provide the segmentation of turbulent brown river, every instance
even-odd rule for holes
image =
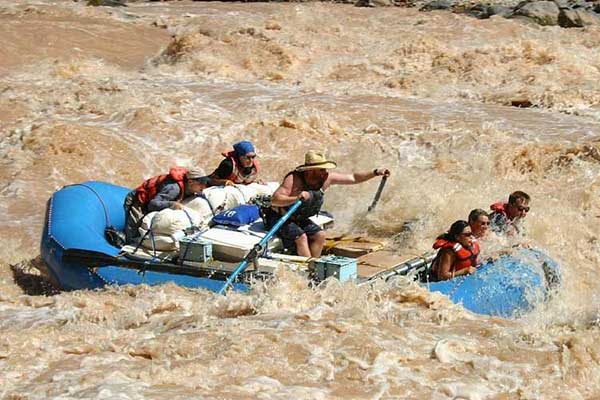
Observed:
[[[497,17],[484,21],[448,12],[421,13],[414,8],[358,8],[351,5],[316,3],[266,3],[170,2],[130,3],[128,7],[90,7],[78,1],[1,1],[0,7],[0,397],[7,399],[179,399],[600,399],[600,96],[600,28],[566,29],[533,25]],[[532,195],[531,211],[525,222],[528,245],[543,249],[562,265],[563,284],[552,300],[520,318],[504,319],[477,315],[404,279],[368,287],[333,283],[319,289],[308,288],[304,278],[282,270],[273,282],[257,285],[250,294],[217,294],[170,285],[55,293],[39,273],[39,243],[47,198],[61,186],[86,180],[101,180],[131,187],[173,165],[198,166],[210,173],[233,142],[246,138],[256,143],[266,180],[278,181],[302,161],[309,148],[325,149],[344,172],[387,167],[393,172],[375,212],[365,213],[379,183],[375,179],[360,185],[331,187],[325,208],[334,214],[338,229],[385,239],[389,248],[407,257],[429,250],[435,237],[474,208],[485,208],[517,189]]]

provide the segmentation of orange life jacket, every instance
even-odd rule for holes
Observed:
[[[477,241],[473,241],[471,249],[467,249],[459,243],[450,241],[440,238],[433,244],[433,249],[452,249],[455,253],[456,257],[451,269],[454,271],[458,271],[470,267],[477,267],[477,258],[480,251],[479,246]],[[435,261],[439,263],[439,259]]]
[[[165,184],[172,183],[177,183],[180,189],[179,200],[183,199],[185,190],[185,182],[188,169],[183,167],[172,167],[168,174],[161,175],[150,178],[144,181],[141,185],[136,188],[136,196],[139,202],[145,207],[157,194]]]
[[[238,165],[238,161],[235,155],[235,151],[231,151],[227,153],[222,153],[223,156],[231,160],[232,164],[232,172],[226,179],[231,181],[237,184],[249,184],[255,181],[259,171],[259,164],[256,158],[253,159],[253,164],[251,170],[249,174],[242,174],[242,168]]]

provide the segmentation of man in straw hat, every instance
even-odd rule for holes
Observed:
[[[298,255],[308,257],[319,257],[325,242],[325,234],[320,227],[312,222],[309,218],[319,212],[324,201],[323,196],[325,190],[330,186],[336,184],[356,184],[364,182],[377,176],[390,176],[390,171],[385,168],[377,168],[371,171],[347,173],[329,171],[337,167],[336,163],[328,159],[320,152],[310,149],[305,155],[305,163],[287,174],[279,188],[275,191],[272,197],[272,207],[264,210],[265,223],[268,228],[274,225],[281,216],[286,212],[287,208],[298,200],[302,200],[303,204],[295,213],[279,230],[277,234],[282,240],[285,247],[289,249],[295,248]]]
[[[154,211],[159,211],[167,208],[178,209],[183,209],[182,200],[186,198],[202,192],[208,185],[209,180],[200,169],[189,169],[182,167],[172,167],[168,174],[156,176],[148,179],[126,196],[124,204],[126,219],[125,233],[126,239],[126,243],[132,243],[139,235],[138,229],[145,214]]]

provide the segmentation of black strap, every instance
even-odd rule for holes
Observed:
[[[186,257],[190,247],[190,246],[189,242],[185,247],[184,253],[182,257],[180,257],[180,264],[184,264],[183,263]],[[184,212],[188,218],[190,224],[190,228],[193,228],[194,226],[193,222],[190,216],[186,210],[184,208],[183,210]],[[197,234],[192,237],[193,238],[194,238],[198,235]]]
[[[135,248],[134,249],[133,254],[137,253],[138,250],[141,246],[144,239],[150,234],[152,245],[154,256],[155,257],[157,256],[156,253],[154,237],[152,230],[153,230],[154,219],[156,215],[152,218],[149,228],[140,239]]]
[[[213,216],[213,218],[216,214],[215,211],[212,206],[210,202],[206,196],[202,193],[199,195],[196,196],[199,197],[205,200],[207,203],[210,209]]]

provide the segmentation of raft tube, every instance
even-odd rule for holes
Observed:
[[[98,253],[111,257],[118,257],[120,249],[111,245],[104,236],[105,229],[109,226],[122,230],[125,223],[124,200],[130,189],[102,182],[91,181],[66,187],[54,193],[48,202],[44,229],[41,240],[41,254],[46,264],[51,279],[63,290],[96,289],[111,285],[143,284],[156,285],[170,282],[190,288],[202,288],[218,292],[224,284],[224,280],[147,270],[143,271],[115,265],[92,268],[84,262],[64,261],[63,256],[65,250],[74,249]],[[422,284],[432,291],[440,292],[448,296],[454,303],[461,304],[467,309],[476,313],[506,317],[514,317],[526,312],[547,299],[560,282],[560,270],[558,264],[543,252],[536,249],[520,249],[511,254],[487,263],[478,268],[477,273],[459,277],[449,281]],[[419,266],[407,263],[384,273],[383,280],[395,275],[405,275]],[[237,282],[234,286],[236,290],[247,291],[249,286]]]
[[[513,253],[486,263],[477,268],[477,273],[457,277],[451,280],[432,283],[423,283],[429,290],[442,293],[448,296],[454,303],[461,304],[467,309],[478,314],[506,317],[517,317],[530,311],[535,307],[547,301],[552,293],[558,288],[561,280],[559,265],[541,250],[532,248],[518,248]]]
[[[123,231],[125,223],[125,213],[123,205],[126,196],[131,189],[102,182],[91,181],[67,186],[52,195],[47,204],[45,223],[41,241],[41,255],[45,262],[52,281],[64,290],[97,289],[109,285],[143,284],[156,285],[170,282],[190,288],[202,288],[219,292],[225,281],[178,274],[150,271],[143,271],[117,266],[105,266],[98,268],[91,268],[87,265],[63,261],[63,254],[66,249],[75,249],[96,252],[109,256],[117,257],[121,249],[111,245],[104,236],[106,227],[111,226]],[[242,284],[235,284],[236,290],[247,291],[248,287]]]

